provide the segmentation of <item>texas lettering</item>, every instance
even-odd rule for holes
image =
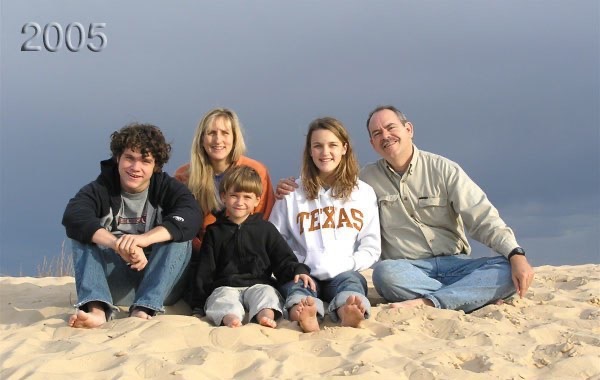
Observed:
[[[299,212],[296,218],[296,221],[299,226],[300,235],[301,233],[302,235],[307,227],[309,232],[321,229],[334,228],[354,228],[359,231],[363,228],[363,212],[357,209],[352,208],[348,210],[341,208],[337,209],[332,206],[328,206],[314,210],[310,212]],[[324,213],[325,221],[321,223],[319,215]]]

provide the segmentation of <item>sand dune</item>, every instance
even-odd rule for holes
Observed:
[[[373,316],[359,329],[338,327],[327,321],[320,332],[308,334],[301,333],[296,323],[281,320],[276,331],[254,324],[235,329],[211,326],[207,321],[184,315],[190,311],[183,303],[169,308],[168,313],[146,321],[134,318],[118,318],[95,330],[81,330],[68,327],[66,322],[76,298],[73,277],[50,278],[0,277],[0,378],[5,379],[179,379],[258,379],[265,378],[288,379],[318,379],[346,376],[363,379],[600,379],[600,265],[586,265],[536,268],[536,280],[526,299],[514,299],[501,306],[489,306],[467,315],[461,312],[423,308],[409,310],[388,309],[372,288]]]

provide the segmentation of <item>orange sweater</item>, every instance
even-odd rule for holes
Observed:
[[[260,162],[242,155],[235,165],[245,165],[250,167],[257,171],[260,176],[262,181],[263,193],[255,212],[260,212],[264,214],[264,219],[268,220],[275,201],[274,193],[272,183],[266,166]],[[193,242],[193,253],[196,254],[199,252],[203,236],[207,226],[215,222],[216,218],[214,214],[211,213],[204,215],[203,225]],[[175,174],[175,178],[187,185],[187,182],[189,178],[189,162],[176,170]]]

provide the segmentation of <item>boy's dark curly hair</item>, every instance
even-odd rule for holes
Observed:
[[[119,158],[127,148],[138,151],[144,156],[151,154],[155,161],[155,172],[161,172],[163,165],[167,163],[170,157],[171,145],[167,143],[160,129],[154,125],[148,124],[144,124],[132,123],[111,134],[111,140],[110,147],[113,159]]]

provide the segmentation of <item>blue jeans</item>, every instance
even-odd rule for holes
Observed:
[[[151,250],[147,254],[148,262],[145,268],[139,272],[130,268],[120,256],[112,249],[92,244],[84,244],[74,240],[70,240],[72,247],[73,260],[78,301],[75,307],[87,310],[87,304],[94,301],[104,303],[108,320],[111,316],[113,311],[119,311],[114,305],[131,305],[130,311],[134,307],[144,307],[156,312],[164,312],[164,305],[171,305],[178,301],[182,294],[184,287],[184,274],[191,256],[191,241],[177,243],[173,242],[159,243],[152,245]]]
[[[409,300],[417,298],[425,298],[429,300],[438,308],[461,310],[468,313],[495,301],[506,298],[516,292],[511,277],[511,268],[507,259],[501,256],[472,259],[463,254],[453,256],[440,256],[427,259],[413,260],[400,259],[396,260],[385,260],[376,264],[372,277],[374,286],[379,294],[389,302],[395,302]]]
[[[280,292],[285,299],[284,309],[288,310],[307,296],[312,296],[315,300],[317,307],[317,312],[320,317],[324,317],[325,314],[323,301],[329,302],[328,313],[332,321],[336,322],[340,319],[337,314],[337,309],[344,305],[349,296],[354,295],[360,298],[366,310],[365,314],[365,318],[370,317],[370,303],[366,296],[368,288],[366,279],[358,272],[354,271],[340,272],[340,274],[330,280],[320,280],[313,278],[316,285],[316,291],[313,291],[309,288],[305,288],[302,280],[295,284],[292,280],[279,288]]]

